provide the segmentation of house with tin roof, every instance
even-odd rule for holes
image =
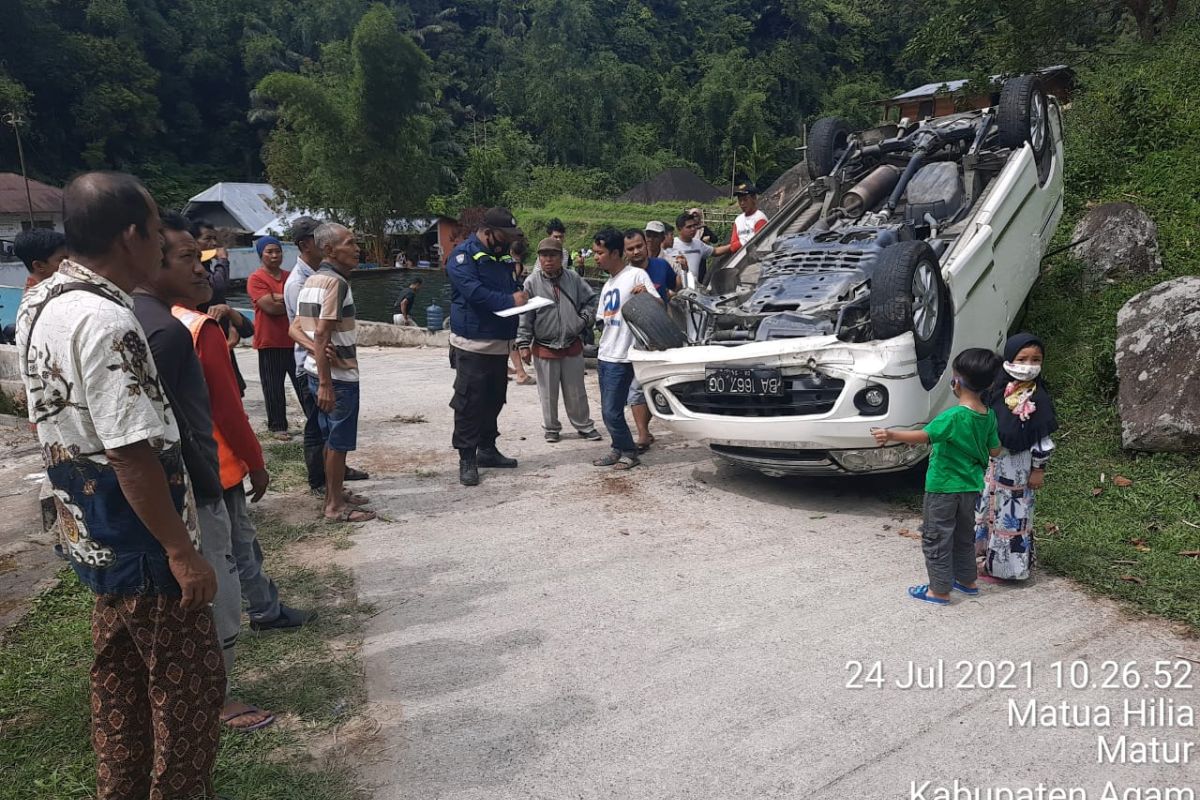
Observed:
[[[25,180],[21,175],[13,173],[0,173],[0,240],[11,240],[23,230],[31,227],[30,214],[32,205],[32,227],[52,228],[59,231],[63,231],[62,190],[30,178],[27,193]]]

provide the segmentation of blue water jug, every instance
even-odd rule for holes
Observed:
[[[444,322],[444,311],[440,305],[433,303],[426,309],[427,323],[427,329],[431,332],[436,332],[442,329]]]

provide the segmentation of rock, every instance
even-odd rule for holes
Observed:
[[[1121,419],[1123,447],[1131,450],[1152,451],[1200,452],[1200,337],[1200,276],[1186,276],[1162,283],[1131,298],[1118,313],[1115,357],[1119,382],[1118,406]]]
[[[426,346],[449,347],[449,332],[445,330],[432,333],[423,328],[400,326],[385,323],[356,320],[357,343],[359,347],[380,346],[418,347]]]
[[[782,174],[760,197],[760,205],[767,217],[772,217],[807,186],[810,181],[805,162],[801,161]]]
[[[1072,233],[1072,241],[1087,239],[1072,249],[1072,255],[1082,261],[1085,267],[1083,283],[1085,291],[1094,291],[1102,288],[1105,282],[1127,275],[1145,275],[1159,271],[1162,267],[1156,224],[1144,211],[1129,203],[1120,202],[1105,204],[1095,207],[1082,218]]]

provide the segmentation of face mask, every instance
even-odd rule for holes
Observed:
[[[1031,381],[1035,379],[1040,375],[1041,369],[1041,365],[1033,364],[1024,364],[1009,362],[1005,362],[1003,366],[1006,372],[1013,378],[1019,381]]]
[[[495,258],[500,258],[509,254],[511,247],[511,243],[506,241],[500,241],[499,236],[492,234],[489,237],[489,251]]]

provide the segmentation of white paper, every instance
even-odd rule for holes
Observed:
[[[505,318],[517,315],[549,306],[554,305],[554,301],[543,297],[533,297],[524,305],[515,307],[501,311],[495,312],[496,316]]]

